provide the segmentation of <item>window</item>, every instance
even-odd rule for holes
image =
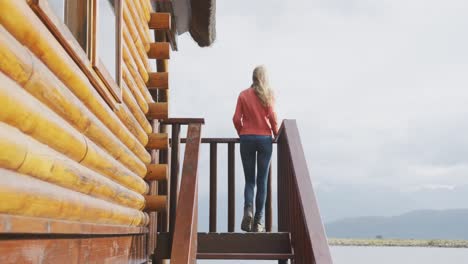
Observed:
[[[65,26],[84,51],[88,53],[88,20],[89,6],[88,1],[84,0],[36,0],[38,7],[55,26],[59,28]]]
[[[93,46],[92,47],[91,60],[94,68],[99,75],[110,89],[114,96],[120,99],[121,95],[120,85],[121,83],[121,72],[120,68],[121,54],[121,28],[122,10],[121,1],[117,0],[95,0],[93,3],[93,9],[94,25],[92,37]]]
[[[121,91],[120,87],[121,79],[121,71],[120,66],[122,55],[121,49],[122,23],[123,16],[122,7],[123,0],[30,0],[30,4],[33,9],[86,75],[102,96],[111,107],[115,107],[115,103],[121,103]]]

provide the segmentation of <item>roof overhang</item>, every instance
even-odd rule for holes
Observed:
[[[174,50],[177,50],[177,36],[189,32],[192,37],[200,47],[208,47],[213,43],[216,37],[216,0],[152,0],[153,6],[157,12],[167,12],[172,14],[172,27],[170,32],[168,32],[167,36]]]

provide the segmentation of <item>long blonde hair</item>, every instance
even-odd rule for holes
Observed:
[[[253,77],[252,75],[253,82],[251,86],[260,100],[262,104],[266,107],[273,105],[274,95],[269,83],[265,66],[261,65],[256,67],[253,72]]]

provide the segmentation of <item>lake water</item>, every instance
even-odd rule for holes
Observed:
[[[468,249],[440,248],[426,248],[404,247],[331,247],[332,256],[335,264],[408,264],[468,264]]]
[[[426,248],[404,247],[339,247],[335,246],[331,248],[334,264],[418,264],[468,264],[468,249],[438,248]],[[221,263],[232,264],[236,263],[243,264],[268,264],[273,263],[277,264],[277,261],[198,261],[198,263],[208,264]]]

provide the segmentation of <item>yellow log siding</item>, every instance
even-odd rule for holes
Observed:
[[[45,26],[40,21],[29,7],[25,1],[4,0],[0,2],[0,11],[10,14],[7,16],[0,16],[0,23],[19,41],[28,48],[49,67],[52,71],[103,123],[126,145],[145,163],[149,163],[151,158],[149,154],[124,125],[111,110],[97,92],[84,74],[55,39]]]
[[[65,220],[78,221],[85,223],[110,224],[120,225],[137,226],[144,225],[147,218],[143,212],[133,209],[121,206],[77,192],[21,174],[8,170],[0,169],[0,200],[9,202],[4,202],[0,203],[0,213],[36,217]]]
[[[131,132],[138,140],[142,145],[146,146],[146,145],[148,141],[148,137],[146,133],[135,118],[131,113],[127,106],[124,104],[119,104],[116,109],[115,111],[124,124],[128,127]]]
[[[123,14],[124,18],[123,35],[125,41],[127,41],[127,44],[133,46],[137,56],[142,62],[145,68],[147,73],[151,71],[147,54],[144,47],[143,43],[138,34],[133,20],[130,15],[128,8],[125,8]]]
[[[138,104],[135,99],[132,95],[130,91],[125,82],[122,83],[123,100],[124,102],[142,127],[146,133],[151,133],[152,131],[152,127],[150,123],[143,112],[141,110],[138,105]]]
[[[0,27],[0,70],[15,81],[44,104],[54,111],[78,130],[92,140],[127,167],[141,177],[145,175],[145,165],[139,158],[117,139],[117,137],[95,116],[87,109],[81,101],[77,98],[32,54],[23,46],[11,37],[1,25]]]
[[[149,65],[147,68],[144,62],[145,60],[141,58],[130,35],[128,31],[127,27],[124,27],[123,33],[123,37],[124,37],[122,45],[125,45],[130,53],[130,58],[134,63],[137,67],[137,69],[140,75],[145,82],[147,82],[149,78],[148,71]]]
[[[136,100],[142,112],[146,114],[148,111],[148,102],[142,95],[140,86],[145,87],[142,89],[147,89],[141,78],[138,74],[133,67],[128,67],[124,64],[122,67],[122,73],[123,79],[133,96]],[[124,50],[123,54],[124,61],[127,62],[128,56],[127,50],[124,45]]]
[[[139,25],[142,29],[143,30],[144,38],[146,41],[146,43],[149,43],[151,38],[148,23],[148,17],[143,8],[142,9],[142,5],[141,1],[135,1],[136,3],[135,8],[136,6],[136,8],[140,14],[141,19],[140,20]],[[145,43],[145,48],[147,52],[149,49]]]
[[[29,175],[51,183],[73,190],[99,198],[120,204],[124,206],[136,209],[143,209],[145,205],[145,201],[143,196],[126,188],[103,176],[77,163],[45,145],[22,133],[17,129],[0,122],[0,163],[0,167],[16,171],[20,173]]]
[[[76,161],[86,163],[90,168],[111,178],[140,193],[146,193],[148,188],[146,183],[137,175],[126,168],[75,129],[51,110],[18,86],[19,85],[11,80],[2,73],[0,73],[0,104],[3,108],[0,112],[0,121],[18,128],[25,133]]]
[[[135,1],[127,0],[125,0],[126,4],[126,6],[130,12],[130,14],[135,25],[141,40],[144,46],[144,48],[147,52],[149,49],[149,39],[147,34],[145,34],[143,27],[148,24],[148,21],[145,21],[142,17],[136,5]]]

